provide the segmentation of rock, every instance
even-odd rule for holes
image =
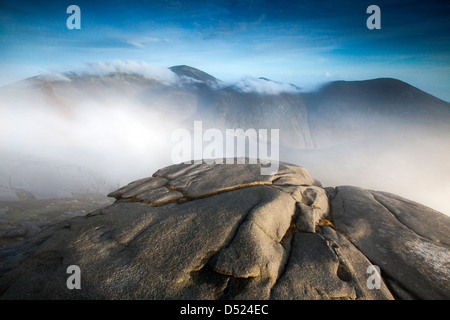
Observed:
[[[303,189],[302,195],[303,203],[299,201],[299,205],[301,214],[298,216],[296,225],[298,230],[304,232],[309,232],[314,233],[316,226],[321,219],[325,217],[329,212],[329,206],[327,193],[324,189],[316,187],[299,187]]]
[[[86,215],[46,227],[30,239],[0,249],[0,299],[283,299],[358,299],[429,298],[446,299],[450,296],[448,288],[448,249],[446,234],[448,218],[427,208],[392,195],[351,187],[321,188],[304,168],[280,162],[278,173],[270,176],[260,175],[261,164],[181,164],[163,168],[150,177],[136,181],[111,193],[116,203]],[[81,290],[69,290],[65,284],[69,275],[65,272],[70,265],[78,265],[81,271]],[[370,289],[367,285],[368,269],[373,263],[381,268],[380,289]],[[422,226],[423,222],[443,224],[441,231]],[[382,205],[381,201],[391,208],[392,212]]]
[[[299,232],[307,232],[314,233],[315,231],[317,219],[313,208],[307,206],[303,204],[299,204],[299,208],[301,213],[298,217],[296,222],[296,226]]]
[[[0,239],[21,238],[29,238],[43,230],[41,229],[48,226],[52,223],[48,221],[37,221],[35,222],[28,222],[20,223],[22,224],[18,227],[12,230],[4,232],[0,232]]]
[[[381,268],[387,278],[391,278],[405,291],[412,296],[423,299],[448,299],[450,295],[449,289],[450,273],[450,253],[448,243],[448,231],[450,227],[450,218],[440,213],[421,205],[394,195],[347,186],[337,187],[337,194],[331,202],[335,227],[343,233],[368,259]]]
[[[295,233],[293,241],[289,262],[283,275],[273,289],[272,299],[346,299],[350,300],[359,299],[392,299],[392,296],[384,284],[380,290],[369,290],[366,285],[366,279],[364,273],[370,263],[361,253],[344,239],[337,236],[333,230],[325,230],[332,236],[326,237],[318,234],[304,233]]]

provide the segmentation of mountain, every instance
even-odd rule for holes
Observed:
[[[1,119],[9,119],[2,127],[3,136],[8,138],[1,141],[0,149],[12,153],[19,152],[81,166],[97,173],[105,179],[107,185],[123,184],[171,162],[171,153],[175,144],[171,137],[176,128],[186,128],[192,133],[194,121],[203,121],[203,129],[280,129],[280,160],[307,166],[311,172],[327,185],[353,184],[372,189],[384,190],[410,198],[450,214],[450,207],[442,199],[450,190],[449,152],[447,147],[450,142],[450,104],[399,80],[386,78],[361,81],[338,81],[329,83],[314,92],[303,92],[296,86],[275,81],[263,77],[246,79],[228,84],[203,71],[183,65],[160,70],[137,68],[127,72],[123,67],[100,72],[96,71],[30,78],[0,89],[0,107]],[[10,198],[13,191],[2,185],[3,191]],[[421,180],[422,189],[414,187]]]
[[[178,78],[168,83],[142,74],[113,72],[101,75],[67,73],[63,75],[65,80],[42,77],[30,78],[8,88],[7,94],[15,95],[38,96],[44,103],[69,113],[82,101],[87,100],[98,104],[117,103],[121,102],[128,105],[142,105],[164,116],[176,117],[176,121],[188,120],[184,124],[197,120],[205,120],[213,126],[236,128],[282,128],[281,133],[282,144],[289,148],[314,149],[337,145],[345,142],[358,140],[385,132],[384,127],[391,131],[401,128],[428,131],[430,126],[437,132],[447,129],[450,118],[450,104],[426,93],[400,80],[387,78],[361,81],[336,81],[325,85],[315,92],[302,93],[298,87],[288,84],[284,87],[277,88],[280,92],[275,94],[267,88],[283,84],[263,77],[255,80],[261,81],[241,84],[227,85],[211,75],[192,67],[182,65],[169,68]],[[264,83],[268,83],[269,87],[264,88]],[[269,93],[261,93],[265,88]]]
[[[448,264],[450,257],[450,218],[424,206],[392,194],[348,186],[323,189],[304,168],[281,162],[277,174],[261,176],[262,164],[179,164],[160,169],[150,177],[138,180],[110,194],[118,200],[112,205],[51,226],[24,242],[0,249],[0,299],[193,299],[257,300],[270,299],[333,300],[450,299]],[[71,277],[66,272],[69,266],[77,266],[81,272],[81,290],[67,290]]]
[[[221,81],[210,75],[202,71],[192,67],[184,65],[179,65],[181,66],[175,66],[168,68],[180,77],[185,77],[193,79],[201,83],[208,85],[208,86],[217,87],[221,84]]]
[[[432,129],[435,133],[444,132],[448,135],[448,125],[450,121],[450,104],[397,79],[383,78],[363,81],[337,81],[325,85],[316,92],[304,94],[303,98],[308,108],[311,130],[317,144],[323,147],[341,142],[337,138],[344,140],[351,140],[369,136],[380,135],[387,129],[394,132],[402,130],[406,130],[405,134],[413,134],[422,130],[428,131]],[[381,126],[385,130],[380,130]]]

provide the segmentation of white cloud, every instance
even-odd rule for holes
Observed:
[[[148,43],[167,42],[168,42],[168,39],[163,39],[152,37],[139,37],[141,38],[136,38],[128,40],[127,43],[128,43],[138,48],[145,48]]]
[[[100,62],[92,64],[88,64],[88,67],[81,72],[87,74],[101,75],[105,75],[115,73],[135,74],[143,76],[144,78],[156,80],[166,84],[176,84],[178,80],[178,76],[168,68],[159,67],[150,65],[144,62],[115,60],[110,62]]]
[[[246,93],[253,93],[273,95],[277,95],[283,93],[297,93],[301,90],[299,88],[293,85],[286,83],[281,83],[259,78],[246,78],[239,81],[234,86],[239,90]]]
[[[184,75],[180,76],[168,68],[151,65],[144,62],[129,60],[125,61],[119,60],[115,60],[111,61],[101,61],[93,63],[88,63],[83,67],[71,71],[71,73],[77,74],[81,76],[90,75],[99,76],[103,76],[117,73],[139,75],[145,78],[158,81],[165,85],[179,86],[183,86],[195,83],[203,83],[203,81]],[[40,76],[41,77],[53,81],[72,81],[66,74],[52,71]],[[214,89],[219,89],[227,85],[218,79],[217,78],[217,83],[212,81],[206,81],[205,83],[210,87]]]
[[[54,81],[66,81],[70,82],[71,80],[65,75],[61,73],[55,72],[49,72],[51,73],[47,73],[40,76],[39,77],[47,80]]]

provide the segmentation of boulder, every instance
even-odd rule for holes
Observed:
[[[411,201],[387,194],[353,187],[322,188],[304,168],[280,162],[278,173],[268,176],[260,175],[261,164],[178,164],[158,170],[153,176],[133,182],[109,194],[117,200],[114,204],[95,211],[45,228],[30,239],[0,249],[0,299],[351,299],[449,299],[450,293],[448,287],[448,238],[449,218]],[[66,284],[68,278],[67,267],[77,265],[81,271],[81,289],[69,290]],[[379,288],[370,287],[368,269],[374,264],[380,267]]]
[[[394,293],[397,286],[414,297],[421,299],[448,299],[450,295],[449,289],[450,277],[450,256],[449,245],[450,217],[414,202],[386,193],[372,191],[350,186],[336,187],[336,194],[332,201],[334,226],[347,236],[349,240],[375,264],[379,266],[387,279],[397,284],[392,286]]]

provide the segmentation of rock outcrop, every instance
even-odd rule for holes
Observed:
[[[5,299],[280,299],[449,299],[450,218],[411,201],[389,194],[352,187],[322,188],[304,168],[281,162],[278,173],[271,176],[260,175],[261,164],[180,164],[161,169],[151,177],[135,181],[109,195],[117,199],[114,204],[86,215],[48,227],[29,240],[0,249],[0,298]],[[66,269],[72,265],[80,266],[81,273],[81,289],[68,290]],[[378,288],[368,286],[371,265],[379,266],[381,274]]]

